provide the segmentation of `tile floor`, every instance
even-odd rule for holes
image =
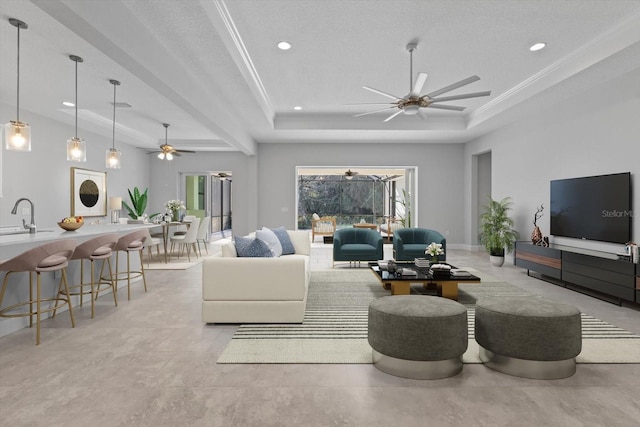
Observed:
[[[3,425],[28,426],[403,426],[637,426],[640,419],[640,365],[578,365],[577,373],[568,379],[549,381],[520,379],[494,372],[481,365],[466,365],[460,376],[439,380],[408,380],[381,373],[371,365],[217,365],[215,361],[235,332],[235,325],[205,325],[200,321],[201,267],[195,266],[187,271],[148,271],[149,293],[143,293],[141,283],[135,285],[131,301],[120,291],[120,306],[114,307],[108,296],[101,297],[92,321],[88,304],[75,310],[77,327],[72,329],[67,315],[44,322],[42,345],[35,347],[34,330],[25,329],[0,339],[0,417]],[[571,291],[527,276],[525,272],[508,264],[501,268],[491,267],[484,253],[450,249],[447,260],[457,266],[474,267],[528,290],[579,306],[580,310],[640,334],[640,308],[622,307]],[[312,269],[331,269],[331,245],[312,244]],[[386,245],[385,254],[390,258],[390,246]],[[349,268],[346,263],[336,268]]]

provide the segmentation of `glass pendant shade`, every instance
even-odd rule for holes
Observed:
[[[67,161],[86,162],[86,145],[84,140],[76,137],[74,137],[67,140],[67,145],[66,143],[67,151]]]
[[[171,153],[167,153],[166,155],[166,159],[169,161],[173,159],[173,155]]]
[[[30,126],[26,123],[18,121],[11,121],[4,126],[5,146],[6,150],[19,151],[31,151],[31,139]]]
[[[31,151],[31,135],[30,128],[28,124],[20,121],[19,117],[20,105],[20,98],[19,94],[20,84],[20,30],[29,28],[27,24],[17,19],[10,18],[9,23],[17,28],[17,77],[16,96],[17,100],[16,105],[16,119],[4,125],[5,149],[13,151]]]
[[[163,159],[165,158],[165,154],[166,153],[162,152],[158,154],[157,157],[162,160]]]
[[[120,169],[121,165],[120,158],[121,160],[121,151],[114,148],[111,148],[106,151],[106,166],[107,168],[116,169]]]

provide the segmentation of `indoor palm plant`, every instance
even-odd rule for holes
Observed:
[[[480,238],[482,243],[490,254],[490,258],[493,265],[500,266],[504,263],[504,258],[505,250],[510,251],[514,249],[514,244],[518,237],[518,233],[513,229],[514,221],[508,214],[511,208],[511,197],[506,197],[499,201],[494,200],[489,196],[489,204],[485,207],[485,211],[480,217],[481,221]]]

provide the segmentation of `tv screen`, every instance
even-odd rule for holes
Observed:
[[[631,240],[632,215],[631,186],[631,173],[622,173],[551,181],[550,190],[550,235],[623,244]]]

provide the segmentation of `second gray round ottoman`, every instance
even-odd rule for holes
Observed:
[[[450,377],[462,371],[462,356],[467,349],[468,341],[467,309],[463,305],[448,299],[431,296],[386,296],[373,301],[369,306],[368,327],[368,340],[373,350],[374,365],[383,372],[402,377],[418,379],[432,379]]]
[[[480,358],[486,366],[504,373],[516,376],[538,379],[552,379],[569,377],[575,373],[575,358],[581,351],[582,340],[581,333],[581,313],[576,307],[539,297],[488,297],[477,300],[475,312],[475,338],[480,346]]]

